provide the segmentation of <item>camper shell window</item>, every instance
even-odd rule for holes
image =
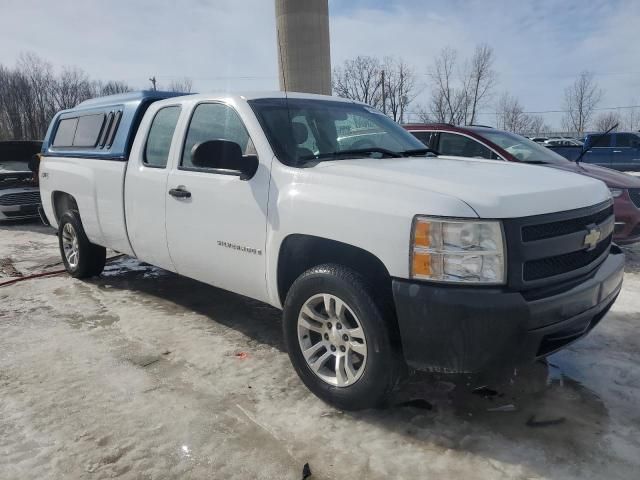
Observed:
[[[86,115],[78,118],[78,122],[72,146],[77,147],[94,147],[97,145],[100,134],[104,125],[105,115],[101,113],[96,115]]]
[[[56,134],[53,143],[53,147],[59,147],[70,146],[72,145],[78,121],[78,117],[72,118],[64,119],[59,122]]]

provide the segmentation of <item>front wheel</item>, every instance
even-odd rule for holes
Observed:
[[[384,403],[399,378],[400,360],[390,341],[389,326],[374,298],[373,290],[359,274],[352,270],[338,265],[322,265],[307,271],[294,282],[286,298],[283,325],[285,342],[293,365],[305,385],[317,396],[328,403],[345,410],[355,410],[379,406]]]
[[[77,212],[71,211],[64,214],[60,217],[58,235],[60,251],[65,268],[70,275],[76,278],[86,278],[99,275],[103,271],[106,260],[106,249],[98,245],[92,244],[88,239],[84,231]]]

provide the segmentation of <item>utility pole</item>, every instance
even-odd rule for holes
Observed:
[[[382,97],[382,109],[384,114],[386,114],[386,100],[385,79],[385,72],[383,69],[381,72],[381,77]]]
[[[329,28],[328,0],[275,0],[275,7],[277,34],[277,46],[279,66],[279,81],[281,90],[331,95],[330,33]]]
[[[155,76],[151,77],[150,76],[149,80],[152,84],[152,90],[155,91],[157,90],[156,85],[156,83],[157,81]]]

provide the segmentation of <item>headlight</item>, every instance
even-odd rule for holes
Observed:
[[[614,188],[610,188],[610,191],[613,198],[617,198],[624,194],[624,189]]]
[[[418,216],[414,220],[412,232],[411,259],[411,278],[445,282],[492,284],[505,284],[505,254],[502,225],[499,221],[456,220],[445,220],[440,218],[422,217]]]

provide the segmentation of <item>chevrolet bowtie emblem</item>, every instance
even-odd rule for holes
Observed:
[[[590,229],[584,239],[584,245],[588,251],[594,250],[597,245],[601,237],[601,233],[600,229],[596,226],[590,226],[586,228]]]

